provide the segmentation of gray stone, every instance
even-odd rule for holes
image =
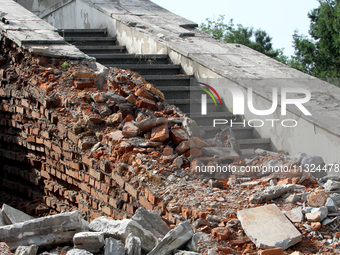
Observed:
[[[74,248],[76,249],[72,249],[67,252],[66,255],[92,255],[94,254],[86,250],[78,249]]]
[[[125,255],[125,250],[124,245],[121,243],[122,242],[111,237],[107,238],[106,237],[105,242],[104,255],[113,255],[111,254],[118,255]]]
[[[291,194],[293,195],[289,195],[285,200],[286,203],[295,203],[301,200],[301,196],[300,196],[296,194]]]
[[[326,183],[325,182],[324,188],[326,192],[333,192],[340,191],[340,182],[329,179],[329,181],[328,179]]]
[[[336,217],[332,219],[326,218],[326,219],[322,221],[322,225],[324,225],[324,226],[332,223],[337,220],[337,217]]]
[[[197,124],[196,121],[190,118],[186,117],[184,117],[182,124],[182,129],[186,131],[190,137],[194,136],[199,137],[203,137],[205,133],[205,131],[200,128]]]
[[[254,194],[250,197],[250,202],[253,203],[262,203],[269,200],[277,198],[282,196],[288,192],[297,189],[305,189],[305,186],[301,185],[293,184],[286,184],[288,185],[284,185],[272,186],[268,187],[261,191]]]
[[[174,255],[200,255],[200,253],[198,253],[190,251],[185,251],[177,250],[179,251],[175,251]]]
[[[108,93],[104,94],[106,98],[113,101],[118,104],[122,104],[127,102],[125,98],[122,96],[116,93],[112,92],[106,92]]]
[[[15,254],[16,255],[36,255],[39,247],[35,245],[30,245],[32,246],[20,246],[16,249]]]
[[[222,147],[204,147],[200,150],[202,150],[202,153],[206,156],[210,156],[212,157],[216,156],[221,160],[231,159],[235,159],[239,158],[239,154],[235,151],[230,148]]]
[[[34,219],[33,217],[25,213],[10,206],[6,204],[3,204],[1,212],[2,219],[4,224],[7,225],[23,222],[29,220]]]
[[[134,122],[134,123],[141,131],[145,132],[149,131],[154,127],[158,126],[159,125],[168,123],[168,119],[161,117],[159,118],[148,118],[139,122]]]
[[[136,210],[136,211],[134,215],[131,219],[137,222],[145,229],[149,231],[157,238],[162,238],[171,230],[170,228],[163,220],[158,214],[151,210],[146,210],[145,208],[141,207]]]
[[[301,161],[301,166],[305,169],[311,169],[313,167],[320,167],[322,169],[325,165],[325,163],[321,156],[307,156],[305,157],[303,157]]]
[[[142,247],[143,252],[149,252],[157,245],[158,241],[156,237],[148,230],[144,229],[139,223],[135,221],[130,219],[118,220],[114,220],[108,219],[104,217],[99,217],[94,220],[90,223],[89,228],[92,231],[100,232],[104,232],[106,236],[111,236],[114,238],[121,240],[125,242],[129,234],[132,233],[137,237],[141,238]]]
[[[104,244],[104,233],[100,232],[79,232],[81,233],[76,233],[73,238],[73,241],[75,248],[83,249],[93,253],[98,253],[103,248]]]
[[[330,193],[330,198],[335,202],[336,206],[338,206],[339,208],[340,204],[340,194],[336,193],[332,193],[331,195]]]
[[[186,243],[193,235],[193,231],[189,222],[185,221],[177,226],[177,227],[168,232],[165,236],[159,243],[148,255],[169,255],[176,249],[180,247]]]
[[[305,228],[307,232],[312,232],[313,230],[311,226],[306,223],[302,225],[305,227]]]
[[[81,231],[83,226],[82,224],[81,217],[78,211],[68,212],[40,218],[34,219],[19,223],[0,227],[0,240],[7,243],[8,246],[13,250],[20,246],[28,246],[32,244],[40,246],[55,245],[72,242],[74,234]]]
[[[325,205],[327,207],[328,211],[328,212],[335,213],[337,212],[337,207],[335,203],[332,198],[328,197]]]
[[[259,248],[264,249],[275,248],[273,247],[279,248],[280,247],[285,250],[286,249],[302,240],[302,235],[294,226],[281,212],[275,204],[267,205],[249,209],[242,210],[237,212],[237,216],[241,223],[243,229],[247,235],[255,244]]]
[[[324,206],[317,208],[313,208],[310,213],[306,213],[305,215],[307,220],[310,221],[317,222],[315,221],[319,222],[323,221],[327,216],[328,214],[328,210],[326,206]]]
[[[141,242],[140,238],[136,237],[131,233],[130,233],[127,238],[125,242],[126,254],[127,255],[141,255]]]
[[[304,217],[303,213],[302,212],[302,207],[298,207],[289,211],[285,212],[285,214],[291,222],[296,223],[301,223],[303,221]]]
[[[210,235],[202,232],[198,232],[193,235],[193,236],[189,241],[186,246],[186,249],[192,251],[197,251],[199,242],[206,243],[210,241]]]

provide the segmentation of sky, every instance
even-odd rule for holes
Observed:
[[[309,35],[308,33],[310,21],[307,15],[309,11],[319,6],[318,0],[203,0],[150,0],[172,12],[197,23],[200,24],[208,18],[215,21],[219,15],[225,15],[226,24],[232,17],[235,24],[241,24],[245,27],[251,27],[264,30],[272,37],[273,49],[280,49],[284,48],[284,54],[290,56],[294,54],[294,49],[292,46],[292,36],[295,30],[299,30],[299,34]]]

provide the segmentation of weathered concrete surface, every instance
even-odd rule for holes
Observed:
[[[237,212],[237,216],[241,223],[242,227],[247,235],[255,244],[258,248],[265,249],[277,247],[276,248],[280,247],[284,250],[302,240],[302,235],[294,226],[280,211],[275,204],[273,204],[263,206],[249,209],[242,210]]]
[[[7,243],[9,247],[13,250],[20,246],[25,246],[33,244],[40,246],[50,245],[53,244],[57,245],[63,243],[70,243],[75,233],[82,231],[82,224],[81,217],[78,211],[68,213],[63,213],[55,215],[31,220],[11,225],[5,226],[0,227],[0,240],[1,240]]]
[[[30,245],[32,246],[20,246],[16,249],[15,254],[16,255],[36,255],[39,247],[35,245]]]
[[[93,253],[98,253],[103,247],[105,243],[104,238],[104,233],[98,232],[79,232],[81,233],[76,233],[73,238],[73,241],[75,248],[82,249],[86,250]]]
[[[157,245],[158,241],[156,237],[149,231],[145,229],[137,222],[133,220],[128,219],[120,220],[114,220],[108,219],[104,217],[99,217],[92,221],[89,227],[91,231],[104,232],[106,236],[111,236],[115,238],[119,239],[125,242],[129,234],[132,233],[137,237],[141,238],[142,246],[142,250],[146,252],[150,251]]]
[[[125,255],[125,250],[124,246],[121,242],[121,241],[115,239],[110,237],[109,237],[105,239],[105,242],[104,255],[109,255],[113,254],[118,255]]]
[[[148,230],[154,234],[156,238],[163,238],[167,233],[167,232],[171,230],[169,226],[164,222],[160,216],[153,211],[151,210],[146,210],[145,208],[141,207],[139,208],[138,208],[134,215],[131,219],[139,223],[144,229]]]
[[[1,11],[6,14],[2,16],[8,20],[9,24],[6,24],[0,21],[0,29],[9,39],[13,40],[16,44],[37,54],[56,57],[69,56],[70,58],[81,59],[93,59],[83,53],[74,46],[66,43],[63,37],[62,37],[57,33],[57,29],[39,18],[39,17],[29,11],[19,4],[11,0],[3,0],[1,3]]]
[[[252,195],[249,200],[252,203],[260,203],[273,199],[277,198],[283,195],[292,190],[299,189],[305,189],[305,186],[301,185],[293,184],[288,184],[286,185],[280,185],[267,187],[261,191]]]
[[[34,219],[33,217],[29,215],[6,204],[3,204],[0,214],[0,216],[4,224],[4,225],[8,225],[23,222],[29,220]]]
[[[188,223],[187,221],[180,224],[175,228],[168,232],[165,236],[159,243],[148,255],[157,255],[161,254],[163,255],[167,255],[171,254],[174,250],[179,248],[189,240],[190,240],[193,235],[193,231],[189,222]]]

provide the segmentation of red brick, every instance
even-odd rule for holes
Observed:
[[[168,126],[167,124],[164,124],[157,126],[153,128],[152,127],[151,136],[150,140],[152,141],[159,142],[163,142],[169,139],[169,131]]]
[[[216,239],[218,241],[228,240],[230,238],[231,234],[229,230],[227,229],[229,228],[223,227],[217,227],[213,229],[212,229],[211,233],[211,237]]]
[[[74,83],[75,88],[80,89],[90,88],[93,87],[94,83],[93,80],[85,80],[87,81],[81,80],[75,80]]]
[[[139,202],[145,209],[149,210],[153,210],[153,206],[144,196],[140,195],[139,198]]]
[[[170,133],[171,138],[176,145],[178,145],[182,142],[188,140],[189,138],[187,134],[184,130],[180,129],[172,129],[171,128]]]
[[[155,100],[154,96],[147,91],[141,88],[139,88],[135,93],[136,96],[139,97],[145,98],[153,101],[154,100]]]
[[[157,107],[155,102],[145,98],[141,97],[139,97],[136,102],[137,107],[142,108],[146,108],[152,110],[156,110],[157,108]]]
[[[125,184],[125,190],[133,197],[137,199],[138,199],[138,197],[139,191],[133,187],[133,185],[127,182]]]
[[[283,253],[283,249],[281,248],[276,248],[272,249],[268,249],[260,252],[260,255],[282,255]]]

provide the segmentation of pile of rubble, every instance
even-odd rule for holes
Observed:
[[[339,233],[338,208],[340,201],[340,179],[336,177],[325,177],[317,179],[307,171],[317,166],[322,170],[326,166],[320,157],[311,157],[306,155],[290,156],[279,153],[257,150],[254,159],[240,159],[236,142],[230,129],[224,130],[213,139],[204,140],[199,137],[203,134],[196,123],[185,116],[175,107],[167,104],[161,91],[130,70],[106,69],[95,63],[83,61],[53,59],[34,56],[18,47],[6,38],[2,38],[0,56],[0,151],[2,187],[13,195],[25,197],[35,201],[36,208],[29,212],[46,218],[32,219],[18,213],[23,221],[11,217],[13,209],[4,206],[1,213],[0,239],[19,254],[21,250],[30,249],[31,255],[37,252],[35,248],[17,248],[34,244],[45,250],[50,245],[61,245],[72,241],[77,250],[69,248],[58,248],[48,254],[81,254],[98,253],[111,254],[113,249],[131,254],[219,254],[249,254],[258,252],[262,254],[339,253]],[[226,171],[218,172],[219,166],[226,166]],[[267,169],[282,170],[272,172]],[[88,226],[84,220],[91,221]]]
[[[129,255],[148,254],[153,255],[162,254],[166,255],[171,254],[183,255],[198,254],[198,253],[181,250],[179,248],[185,249],[197,247],[197,235],[193,233],[191,226],[187,221],[180,224],[172,230],[154,211],[148,211],[143,208],[139,208],[131,219],[118,220],[114,220],[103,217],[97,218],[90,223],[84,220],[82,220],[78,211],[35,219],[28,215],[5,204],[4,203],[1,212],[0,240],[5,241],[0,244],[1,254],[12,254],[11,251],[15,250],[15,255],[35,255],[39,250],[39,254],[57,254],[76,255],[105,254]],[[72,247],[64,245],[73,243]],[[51,250],[51,247],[55,247],[60,246]]]

